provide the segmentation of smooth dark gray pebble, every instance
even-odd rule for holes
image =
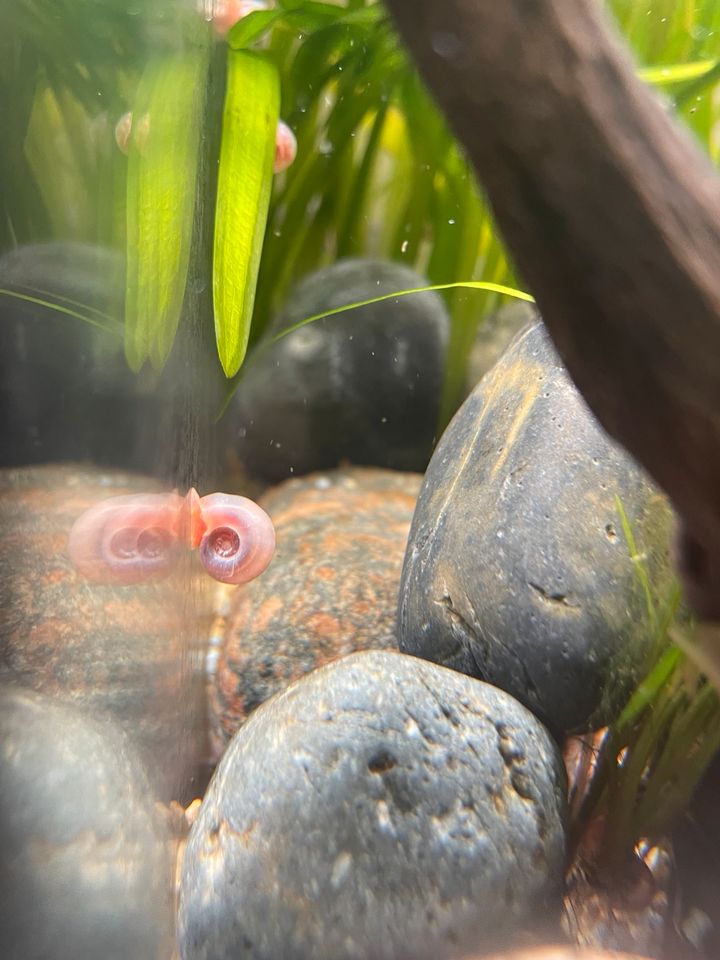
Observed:
[[[631,458],[604,433],[569,378],[541,323],[523,331],[460,409],[439,443],[425,476],[411,528],[400,589],[398,628],[401,649],[485,680],[513,694],[559,734],[601,727],[615,715],[641,674],[654,638],[647,602],[617,506],[619,498],[639,546],[658,606],[666,601],[671,581],[669,550],[671,515],[665,499]]]
[[[449,326],[447,310],[437,293],[428,292],[392,299],[333,315],[305,326],[270,344],[268,338],[317,313],[394,292],[426,286],[428,280],[401,264],[362,259],[341,261],[310,275],[291,291],[288,302],[247,364],[227,418],[234,432],[233,444],[242,465],[253,475],[272,481],[339,466],[340,462],[422,472],[428,463],[435,440]]]
[[[147,366],[136,375],[129,369],[124,355],[123,328],[125,273],[124,258],[114,250],[78,242],[47,242],[20,247],[0,256],[0,288],[11,293],[0,293],[0,430],[3,440],[0,450],[0,466],[11,466],[70,461],[90,461],[102,465],[162,472],[165,465],[158,453],[174,425],[169,377],[161,383],[158,374]],[[174,379],[189,380],[186,369]]]
[[[478,329],[467,360],[466,387],[466,395],[471,392],[482,378],[497,362],[512,341],[523,328],[538,319],[538,312],[534,304],[519,300],[509,300],[495,312],[484,319]]]
[[[555,743],[534,716],[501,690],[398,652],[371,651],[352,654],[307,675],[259,708],[234,737],[216,772],[189,837],[182,869],[178,937],[183,960],[302,960],[437,960],[512,940],[513,934],[558,917],[564,866],[565,772]]]

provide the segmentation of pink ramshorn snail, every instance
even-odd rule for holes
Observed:
[[[201,497],[192,488],[184,498],[178,494],[141,494],[109,498],[91,507],[76,520],[68,537],[68,554],[77,571],[87,579],[95,583],[124,585],[158,581],[168,576],[176,564],[183,549],[198,549],[200,560],[211,577],[224,583],[239,584],[255,578],[266,569],[274,553],[275,535],[272,521],[262,508],[248,498],[221,493]]]

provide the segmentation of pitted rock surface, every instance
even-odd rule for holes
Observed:
[[[662,605],[672,584],[669,558],[670,512],[665,499],[631,458],[604,433],[569,378],[541,323],[522,332],[461,408],[438,444],[424,479],[407,548],[400,591],[398,625],[401,649],[485,680],[507,690],[537,714],[557,734],[601,727],[615,715],[642,671],[654,638],[637,564],[643,562],[656,601]],[[618,499],[631,526],[640,558],[635,558],[626,539]]]
[[[178,937],[183,960],[277,960],[361,960],[437,960],[509,942],[515,933],[558,918],[564,865],[565,773],[553,739],[531,713],[502,691],[419,659],[381,650],[349,655],[309,674],[258,709],[237,733],[218,766],[189,837],[182,867]]]
[[[261,577],[233,592],[215,679],[210,694],[214,748],[218,754],[253,709],[292,680],[334,658],[360,649],[397,648],[396,619],[398,587],[406,543],[421,477],[414,474],[359,468],[348,468],[290,481],[273,489],[259,501],[272,517],[276,529],[277,549],[272,563]]]

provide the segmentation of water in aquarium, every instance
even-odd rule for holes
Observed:
[[[552,943],[554,958],[578,944],[666,959],[718,957],[717,829],[707,817],[720,747],[717,695],[678,638],[691,629],[671,553],[673,509],[648,473],[601,427],[562,363],[528,286],[495,225],[491,201],[404,44],[401,0],[0,0],[0,791],[0,956],[9,960],[281,960],[451,960]],[[716,164],[720,142],[720,7],[705,3],[582,0],[627,49],[636,76]],[[428,56],[463,63],[467,40],[443,21],[444,0],[422,0]],[[687,823],[706,823],[700,845]]]

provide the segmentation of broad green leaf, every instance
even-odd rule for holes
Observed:
[[[233,376],[241,366],[246,352],[252,318],[257,278],[270,198],[276,130],[279,110],[279,79],[274,65],[262,55],[229,49],[228,54],[227,84],[223,118],[215,220],[213,275],[214,315],[218,355],[227,378]]]
[[[284,15],[282,10],[257,10],[241,18],[228,33],[227,41],[230,47],[235,50],[240,50],[250,45],[261,38],[273,25],[276,21]]]
[[[127,267],[125,325],[125,350],[129,365],[137,372],[148,358],[157,369],[161,369],[170,353],[180,318],[187,279],[192,238],[205,80],[208,65],[209,45],[203,43],[173,56],[151,61],[140,80],[134,109],[127,178]]]

